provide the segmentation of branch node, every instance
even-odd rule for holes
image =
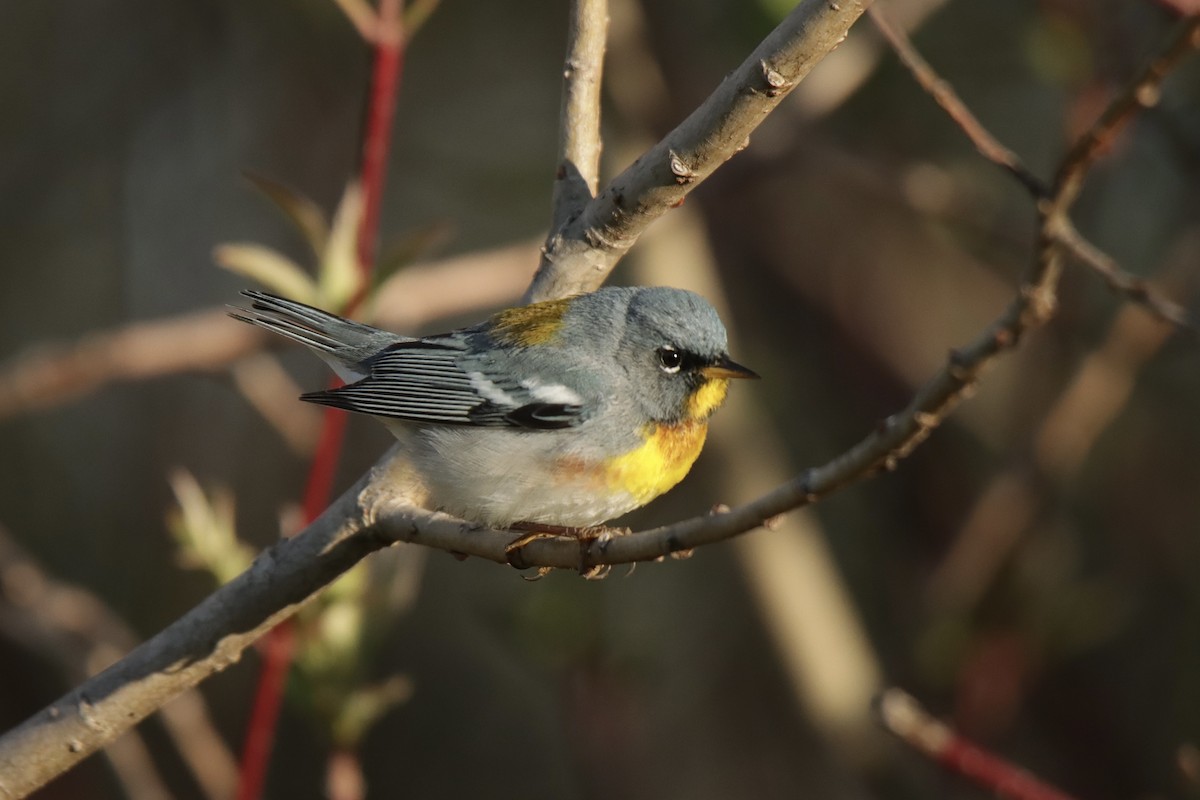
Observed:
[[[940,423],[941,419],[937,414],[926,412],[916,412],[913,416],[914,422],[922,429],[928,431],[937,427]]]
[[[760,60],[759,64],[764,81],[767,87],[765,94],[769,97],[774,97],[786,91],[791,88],[790,82],[779,72],[772,67],[764,60]],[[837,10],[836,4],[831,3],[831,9]]]
[[[677,184],[684,185],[694,182],[697,177],[696,172],[691,169],[675,151],[669,149],[669,167],[675,178]]]
[[[80,719],[89,730],[99,733],[105,731],[105,725],[97,719],[94,713],[94,706],[85,696],[81,696],[77,706],[77,712]]]
[[[1144,108],[1150,108],[1158,104],[1161,98],[1161,88],[1157,85],[1144,85],[1137,88],[1135,95],[1136,102]]]
[[[973,371],[970,357],[962,349],[956,348],[952,348],[949,352],[947,370],[951,378],[960,383],[966,383],[971,380]]]

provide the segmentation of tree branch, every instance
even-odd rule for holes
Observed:
[[[213,309],[191,313],[168,319],[134,323],[112,331],[88,334],[76,342],[65,344],[42,344],[0,365],[0,419],[33,409],[62,403],[114,381],[143,379],[184,371],[203,371],[226,367],[231,361],[260,348],[265,339],[259,332],[233,329],[224,310]]]
[[[600,132],[602,75],[608,24],[608,0],[572,0],[567,32],[567,52],[564,67],[563,91],[560,118],[559,158],[553,192],[553,208],[551,230],[557,230],[582,211],[595,194],[598,186],[602,141]]]
[[[300,536],[283,540],[261,554],[247,571],[219,589],[184,616],[107,669],[87,681],[0,739],[0,798],[22,798],[129,728],[178,694],[237,661],[243,650],[277,623],[293,614],[320,589],[386,542],[363,533],[362,512],[357,506],[357,491],[349,490]]]
[[[63,583],[46,574],[30,554],[26,553],[5,529],[0,526],[0,627],[57,665],[68,685],[85,680],[90,672],[125,655],[137,645],[138,638],[130,627],[96,596],[79,587]],[[237,781],[236,761],[213,726],[203,697],[196,691],[185,691],[160,710],[162,725],[205,796],[213,800],[229,797]],[[119,778],[126,786],[158,784],[159,780],[144,743],[130,736],[130,746],[123,755],[110,746],[106,751]]]
[[[136,322],[108,331],[90,333],[73,342],[40,343],[0,364],[0,419],[72,401],[112,383],[147,379],[185,372],[224,369],[233,361],[259,351],[269,338],[247,325],[231,326],[225,309],[210,309],[159,320]],[[536,253],[536,244],[520,244],[413,266],[396,274],[379,288],[374,310],[380,324],[410,330],[443,318],[509,302],[518,296],[527,282],[529,258]]]
[[[690,191],[747,144],[750,134],[806,74],[844,39],[849,28],[864,10],[864,0],[803,0],[737,69],[730,73],[702,105],[668,135],[614,179],[579,214],[551,233],[544,246],[543,257],[525,299],[537,301],[596,289],[651,222],[682,201]]]
[[[973,114],[953,89],[918,52],[902,29],[895,25],[876,4],[867,10],[872,20],[918,83],[943,109],[974,145],[979,154],[1015,177],[1038,202],[1052,197],[1052,187],[1032,172],[1017,155],[993,136]],[[1072,204],[1081,185],[1083,172],[1075,172],[1093,161],[1115,135],[1117,129],[1140,107],[1147,107],[1157,100],[1160,83],[1179,59],[1196,47],[1196,17],[1183,22],[1165,49],[1120,97],[1088,132],[1077,141],[1060,168],[1057,193]],[[1145,281],[1122,270],[1116,262],[1082,235],[1067,215],[1062,214],[1046,232],[1076,260],[1099,274],[1113,291],[1142,306],[1159,318],[1183,327],[1194,328],[1194,322],[1181,306],[1157,295]],[[1072,194],[1067,200],[1064,190]]]

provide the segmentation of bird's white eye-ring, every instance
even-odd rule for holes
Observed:
[[[664,372],[671,374],[679,372],[683,361],[683,356],[674,347],[668,346],[662,346],[656,351],[659,363]]]

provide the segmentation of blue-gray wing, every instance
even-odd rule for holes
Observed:
[[[346,386],[302,395],[301,399],[354,412],[426,423],[552,429],[572,427],[583,421],[585,409],[581,396],[570,387],[529,378],[518,378],[492,360],[468,352],[467,337],[459,333],[396,343],[364,362],[370,370],[369,376]]]

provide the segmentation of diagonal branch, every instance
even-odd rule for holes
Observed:
[[[1200,14],[1193,14],[1183,18],[1176,26],[1167,43],[1149,62],[1137,76],[1118,94],[1092,126],[1074,143],[1061,163],[1054,180],[1056,194],[1068,205],[1074,202],[1091,167],[1117,135],[1136,114],[1157,104],[1161,96],[1161,87],[1167,76],[1184,58],[1200,47]]]
[[[826,0],[803,0],[737,69],[731,72],[703,104],[669,134],[613,180],[574,218],[550,232],[538,270],[525,299],[537,301],[596,289],[650,223],[684,200],[689,192],[747,144],[751,133],[809,71],[844,39],[849,28],[864,11],[864,0],[833,2]]]
[[[229,363],[258,349],[265,339],[256,332],[231,329],[224,310],[212,308],[167,319],[133,323],[112,331],[94,332],[73,343],[43,344],[0,364],[0,419],[40,408],[62,403],[114,381],[140,380],[183,371],[199,371],[226,368]]]
[[[1049,194],[1049,187],[1024,164],[1018,155],[1000,142],[982,124],[959,97],[950,84],[939,75],[917,50],[903,30],[891,21],[878,5],[872,5],[868,10],[871,20],[887,40],[904,66],[910,71],[917,82],[943,109],[967,136],[981,156],[1009,172],[1037,199]]]
[[[1028,168],[1018,155],[995,138],[969,109],[953,89],[918,52],[902,29],[895,25],[876,4],[867,10],[872,20],[918,83],[943,109],[965,134],[982,156],[1014,176],[1038,202],[1051,198],[1052,188]],[[1159,85],[1179,59],[1196,47],[1197,23],[1194,17],[1184,21],[1165,49],[1119,98],[1093,127],[1077,141],[1063,162],[1056,183],[1061,197],[1073,204],[1087,168],[1136,110],[1154,104],[1159,94]],[[1076,260],[1098,273],[1113,291],[1142,306],[1159,318],[1183,327],[1194,328],[1194,324],[1186,310],[1154,292],[1145,281],[1122,270],[1114,259],[1095,246],[1080,233],[1066,214],[1058,215],[1046,232]]]
[[[84,680],[96,665],[113,661],[136,647],[139,638],[130,627],[96,596],[81,587],[66,584],[45,573],[39,565],[4,528],[0,526],[0,627],[55,664],[69,683]],[[160,719],[171,740],[205,797],[216,800],[230,796],[237,779],[236,761],[212,723],[205,702],[199,692],[183,692],[172,703],[162,708]],[[123,753],[112,747],[105,750],[115,773],[128,790],[135,785],[146,787],[160,782],[144,742],[132,736]],[[165,789],[158,796],[169,796]]]

